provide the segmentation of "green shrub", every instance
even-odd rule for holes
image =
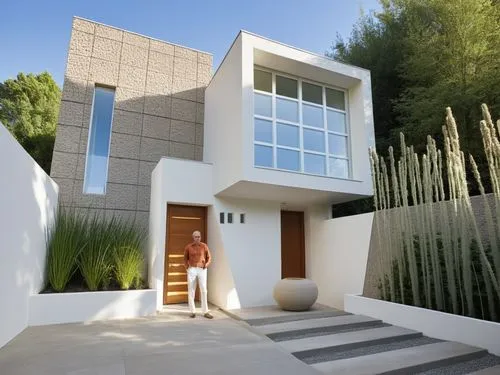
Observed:
[[[473,275],[472,280],[474,316],[485,320],[498,321],[497,317],[500,316],[500,300],[493,297],[493,304],[488,306],[485,283],[482,271],[483,265],[477,243],[473,240],[470,246],[471,260],[470,271]],[[463,263],[456,263],[453,268],[454,278],[459,289],[453,293],[445,277],[447,272],[445,258],[445,249],[439,233],[437,237],[439,264],[439,271],[444,277],[442,288],[445,304],[441,310],[434,302],[429,305],[426,304],[422,307],[462,315],[468,315],[469,310],[465,296],[466,291],[464,286],[459,281],[458,277],[462,272]],[[416,306],[416,299],[413,294],[411,277],[409,271],[409,263],[406,248],[401,254],[402,260],[401,264],[397,259],[392,259],[392,272],[384,275],[384,286],[388,291],[391,277],[394,288],[393,302]],[[422,276],[425,272],[422,260],[420,245],[422,241],[418,236],[414,236],[414,250],[418,275]],[[420,277],[416,280],[419,284],[420,301],[435,301],[434,285],[435,280],[431,278],[430,299],[425,295],[424,277]],[[458,312],[453,310],[452,298],[453,294],[457,296],[459,308]],[[492,249],[486,249],[488,259],[492,260]],[[378,285],[379,291],[382,296],[382,279],[379,278]],[[460,244],[462,239],[457,237],[456,241]],[[391,301],[388,295],[383,300]]]
[[[146,237],[146,232],[136,227],[133,223],[119,220],[114,217],[107,219],[102,213],[91,216],[87,213],[76,214],[74,210],[66,210],[61,208],[58,212],[55,223],[49,236],[47,258],[48,280],[51,288],[60,293],[67,288],[68,283],[83,280],[89,290],[94,291],[108,289],[110,285],[124,289],[137,288],[141,287],[141,276],[144,265],[143,247]]]
[[[129,223],[117,223],[114,233],[116,237],[114,244],[113,251],[114,275],[121,289],[129,289],[132,287],[136,288],[140,287],[142,270],[144,265],[144,258],[142,249],[146,236],[144,231],[137,228]]]
[[[85,216],[77,215],[74,211],[59,207],[54,224],[49,233],[47,245],[47,277],[50,287],[57,292],[62,292],[65,288],[77,269],[77,261],[78,257],[86,245],[86,220]]]
[[[89,290],[95,291],[102,287],[107,288],[110,283],[112,272],[111,253],[113,244],[116,237],[114,232],[116,227],[116,221],[113,217],[111,220],[106,220],[103,215],[95,214],[89,221],[86,232],[87,242],[85,249],[78,258],[78,266],[80,271]]]
[[[137,288],[140,286],[142,265],[144,264],[142,252],[139,248],[126,246],[116,247],[114,253],[114,270],[116,279],[121,289],[129,289],[132,287]]]

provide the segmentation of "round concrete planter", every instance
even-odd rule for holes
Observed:
[[[316,285],[312,280],[301,278],[286,278],[279,281],[276,285],[273,292],[273,296],[278,305],[284,310],[293,311],[303,311],[307,310],[315,303],[318,296],[318,289]]]

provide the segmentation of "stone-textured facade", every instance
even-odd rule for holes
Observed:
[[[162,156],[202,160],[203,149],[204,93],[212,73],[212,55],[153,39],[79,18],[74,18],[67,63],[51,171],[51,177],[60,185],[60,201],[66,205],[103,211],[107,215],[114,215],[135,220],[146,228],[148,224],[151,172]],[[88,135],[93,95],[95,85],[115,87],[115,97],[106,195],[83,195],[83,185]]]

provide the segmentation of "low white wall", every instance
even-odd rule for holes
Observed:
[[[58,200],[58,186],[26,152],[7,130],[4,126],[0,124],[0,226],[1,230],[0,253],[0,300],[3,307],[0,311],[0,348],[24,329],[28,323],[28,310],[29,296],[40,291],[43,286],[45,267],[46,245],[46,232],[53,222]]]
[[[29,325],[32,326],[67,323],[86,322],[111,319],[121,319],[138,317],[152,315],[156,314],[156,296],[157,292],[154,290],[130,290],[124,291],[83,292],[79,293],[39,294],[30,297],[29,306]]]
[[[486,349],[491,353],[495,355],[500,355],[500,324],[492,322],[440,312],[432,310],[383,301],[356,295],[346,295],[344,306],[345,311],[355,314],[365,315],[374,318],[380,319],[387,323],[418,331],[427,336],[444,340],[454,341]]]
[[[212,218],[214,222],[209,227],[209,245],[214,253],[214,264],[209,271],[209,298],[212,302],[225,309],[232,309],[275,304],[272,294],[274,286],[281,278],[281,247],[280,206],[278,202],[267,202],[250,200],[230,199],[215,199]],[[227,213],[233,213],[233,223],[219,224],[219,212],[225,212],[227,222]],[[240,213],[245,214],[245,224],[240,223]]]
[[[319,293],[317,302],[340,309],[344,309],[344,297],[345,293],[354,294],[362,294],[364,285],[373,220],[373,213],[345,217],[333,219],[329,219],[329,210],[322,207],[313,207],[306,212],[306,271],[307,277],[315,281],[318,287]]]

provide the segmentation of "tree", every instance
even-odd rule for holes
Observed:
[[[417,151],[424,151],[426,135],[442,139],[441,128],[444,123],[445,108],[449,106],[453,109],[458,125],[464,151],[475,156],[481,154],[482,146],[478,121],[481,117],[481,103],[487,103],[494,117],[498,114],[500,107],[500,7],[491,0],[394,0],[393,13],[404,12],[407,16],[408,34],[406,38],[407,52],[401,67],[401,74],[407,82],[406,86],[395,107],[399,116],[400,130],[404,132],[409,143],[417,145]]]
[[[445,107],[451,107],[457,120],[464,152],[474,155],[480,171],[487,175],[487,165],[482,147],[479,126],[482,102],[489,105],[493,118],[500,117],[500,0],[379,0],[383,11],[362,16],[355,26],[347,43],[339,38],[328,55],[338,60],[371,70],[375,129],[377,149],[379,153],[385,154],[389,144],[397,145],[400,131],[404,133],[408,144],[412,144],[419,153],[425,150],[427,134],[433,136],[439,143],[442,139],[441,129],[444,124]],[[476,182],[470,174],[471,193],[477,193]],[[357,210],[366,205],[366,201],[350,204]],[[485,181],[487,192],[489,183]],[[344,205],[349,211],[353,209]]]
[[[49,174],[61,96],[61,91],[49,73],[44,72],[38,75],[19,73],[16,79],[9,79],[0,84],[0,120],[26,150],[45,171]]]
[[[375,131],[377,147],[383,154],[391,143],[391,130],[399,126],[395,109],[393,104],[400,96],[404,87],[404,81],[398,72],[405,56],[404,36],[407,32],[403,17],[397,17],[391,12],[389,3],[384,0],[383,5],[384,12],[363,14],[354,26],[348,41],[344,41],[341,37],[337,36],[337,40],[327,55],[337,60],[371,70]]]

